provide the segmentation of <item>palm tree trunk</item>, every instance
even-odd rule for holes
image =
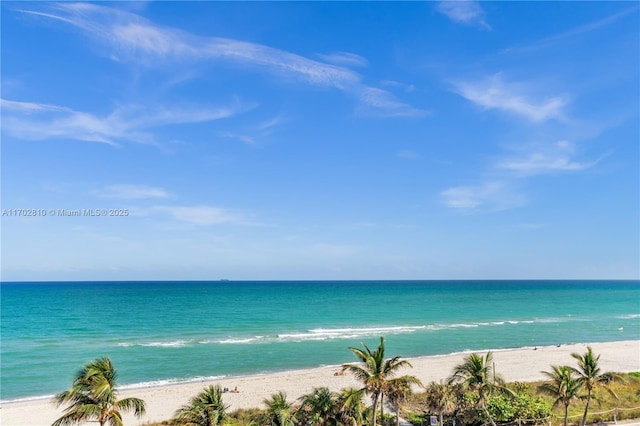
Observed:
[[[443,426],[443,414],[441,410],[439,413],[439,426]]]
[[[397,406],[396,409],[396,426],[399,426],[400,425],[399,418],[399,406]]]
[[[380,407],[381,421],[383,421],[384,417],[384,394],[382,391],[380,394]]]
[[[485,414],[489,420],[491,422],[492,426],[496,426],[496,424],[495,422],[489,413],[488,410],[484,404],[482,404],[482,408],[485,413]]]
[[[376,393],[374,396],[372,406],[372,426],[376,426],[377,422],[376,423],[377,417],[377,411],[378,395],[380,395]]]
[[[564,426],[567,426],[568,418],[568,406],[569,405],[565,404],[564,420]]]
[[[582,426],[585,426],[588,413],[589,406],[591,397],[591,391],[592,390],[588,389],[587,399],[586,401],[585,408],[582,420]]]

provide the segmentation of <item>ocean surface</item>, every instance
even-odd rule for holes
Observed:
[[[4,283],[0,284],[1,318],[1,372],[0,400],[5,401],[51,395],[68,388],[76,371],[86,362],[101,356],[110,356],[118,371],[121,385],[132,387],[341,364],[355,360],[348,346],[361,347],[362,342],[377,348],[379,336],[384,336],[388,355],[409,357],[477,350],[640,339],[640,281],[429,281],[255,282],[214,281],[210,282],[136,282]]]

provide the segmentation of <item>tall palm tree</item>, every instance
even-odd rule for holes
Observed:
[[[406,375],[388,380],[385,388],[385,392],[388,400],[395,411],[396,419],[396,426],[399,426],[400,412],[400,404],[407,399],[407,398],[412,392],[412,385],[422,386],[420,380],[413,376]]]
[[[228,406],[223,403],[222,398],[222,390],[219,385],[211,385],[191,399],[189,403],[176,411],[175,418],[176,422],[180,425],[189,426],[216,426],[222,424],[226,418]]]
[[[551,382],[544,383],[537,388],[541,391],[555,398],[552,408],[562,404],[564,408],[564,426],[567,426],[568,416],[568,408],[572,401],[579,398],[579,393],[582,387],[582,383],[575,378],[573,368],[566,366],[552,366],[552,372],[543,371],[541,372],[551,379]]]
[[[363,396],[364,392],[363,389],[347,388],[348,389],[343,389],[338,397],[338,411],[337,416],[341,425],[360,426],[364,420],[364,415],[365,407],[363,401]]]
[[[595,356],[591,347],[587,347],[587,351],[582,355],[574,352],[570,355],[578,361],[578,368],[572,368],[577,375],[577,379],[581,385],[585,388],[587,392],[585,408],[581,425],[585,426],[586,420],[588,414],[589,406],[592,396],[592,391],[597,387],[601,387],[608,391],[613,396],[618,399],[614,391],[609,388],[607,384],[614,380],[619,379],[621,377],[611,372],[602,373],[598,364],[600,355]]]
[[[427,410],[431,413],[437,414],[439,417],[439,425],[443,426],[444,414],[450,414],[455,408],[455,403],[453,389],[452,385],[432,382],[426,387],[426,404]]]
[[[275,426],[291,426],[295,425],[295,422],[293,414],[293,405],[287,401],[285,392],[281,391],[275,394],[272,394],[270,399],[266,399],[263,401],[267,408],[268,424]]]
[[[69,404],[62,416],[54,422],[51,426],[60,426],[76,424],[93,419],[97,420],[100,426],[104,426],[107,422],[114,426],[123,426],[121,411],[128,411],[133,410],[136,417],[141,417],[145,412],[145,404],[143,400],[136,398],[117,399],[117,373],[110,358],[104,357],[92,361],[83,366],[74,378],[71,389],[55,395],[54,400],[58,406],[67,403]]]
[[[473,353],[465,357],[462,363],[455,367],[452,375],[449,380],[449,383],[461,382],[466,388],[477,393],[478,397],[478,405],[485,414],[493,426],[496,426],[495,422],[487,409],[487,403],[491,395],[496,391],[500,391],[511,394],[514,394],[504,386],[504,382],[501,377],[497,376],[493,370],[493,357],[490,351],[483,358],[480,354]]]
[[[309,416],[309,423],[313,425],[327,425],[336,424],[336,412],[338,407],[337,402],[337,395],[326,387],[322,387],[318,388],[314,388],[310,394],[304,395],[300,398],[301,402],[301,406],[300,410]]]
[[[359,360],[362,364],[344,364],[342,368],[351,372],[364,385],[363,390],[371,395],[372,399],[372,425],[376,426],[376,417],[377,405],[388,380],[392,378],[400,369],[411,365],[407,360],[400,360],[399,356],[386,360],[384,358],[385,347],[384,346],[384,338],[380,336],[380,343],[377,349],[373,351],[365,344],[363,343],[364,350],[356,348],[350,347],[349,348]]]

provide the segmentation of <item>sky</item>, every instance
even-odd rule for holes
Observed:
[[[639,4],[635,2],[115,2],[1,2],[1,279],[6,281],[51,280],[578,279],[640,279],[640,61]]]

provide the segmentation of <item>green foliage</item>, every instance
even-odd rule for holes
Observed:
[[[62,426],[83,423],[94,418],[102,426],[108,423],[115,426],[123,425],[121,412],[133,411],[138,418],[145,413],[145,403],[141,399],[135,398],[117,399],[117,373],[110,359],[105,357],[87,363],[75,376],[70,390],[59,393],[54,398],[57,405],[68,404],[63,415],[53,423],[53,426]]]
[[[310,394],[303,395],[300,399],[301,401],[301,406],[297,417],[298,421],[304,424],[319,425],[331,425],[336,424],[338,413],[338,394],[332,392],[326,387],[314,388]]]
[[[380,343],[377,349],[372,351],[367,345],[363,343],[364,350],[358,348],[350,347],[349,348],[361,363],[357,364],[347,364],[343,365],[343,369],[352,373],[363,385],[363,390],[372,395],[372,401],[373,413],[375,413],[381,395],[388,385],[388,382],[400,369],[411,365],[407,360],[400,360],[399,356],[385,360],[385,353],[384,338],[380,336]],[[377,422],[377,418],[372,414],[372,425],[376,426]]]
[[[424,421],[424,419],[423,415],[417,413],[411,412],[406,415],[405,419],[410,423],[413,425],[418,426],[422,425]]]
[[[211,385],[190,400],[188,404],[177,410],[175,417],[176,423],[180,425],[191,426],[215,426],[223,424],[226,417],[226,409],[229,407],[222,402],[222,388],[218,385]]]
[[[517,420],[530,420],[522,423],[541,423],[540,419],[544,419],[549,417],[551,411],[549,405],[541,398],[530,393],[527,386],[522,384],[517,383],[514,387],[514,394],[495,394],[488,400],[487,409],[493,418],[500,422],[513,422]]]

